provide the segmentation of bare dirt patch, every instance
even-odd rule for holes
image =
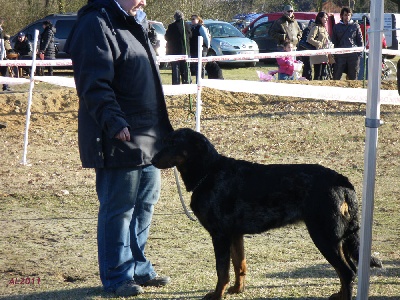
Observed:
[[[35,89],[29,134],[28,158],[29,166],[20,165],[22,159],[27,93],[0,93],[0,122],[7,122],[7,127],[0,130],[0,227],[0,296],[4,299],[99,299],[111,297],[101,291],[97,265],[96,232],[97,202],[94,187],[94,171],[81,168],[77,146],[77,114],[78,100],[74,89],[55,89],[40,83]],[[228,156],[263,163],[320,163],[347,175],[356,187],[361,204],[365,132],[365,105],[339,102],[225,92],[204,88],[202,97],[203,103],[201,130],[215,145],[218,151]],[[246,292],[240,296],[229,296],[229,299],[325,299],[340,287],[335,272],[314,247],[303,225],[299,224],[255,236],[247,236],[246,245],[249,268]],[[216,282],[213,253],[209,236],[199,224],[188,220],[182,211],[171,169],[163,172],[162,196],[157,206],[147,252],[159,273],[171,276],[174,283],[163,289],[148,289],[144,295],[135,299],[197,299],[213,288]],[[395,300],[400,294],[399,196],[400,154],[400,106],[381,106],[381,116],[385,124],[379,131],[373,241],[373,252],[384,261],[385,269],[372,271],[370,293],[373,299]],[[174,127],[194,127],[194,115],[188,111],[189,96],[167,97],[168,110]],[[330,86],[361,87],[363,83],[356,81],[331,81]],[[395,82],[383,82],[382,89],[397,89]],[[21,278],[30,278],[30,284],[20,284]],[[183,192],[188,205],[190,194]],[[13,278],[19,280],[19,284],[12,283]],[[307,84],[322,84],[312,81]]]

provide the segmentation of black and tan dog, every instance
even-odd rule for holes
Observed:
[[[231,257],[235,273],[235,284],[227,290],[230,294],[243,292],[246,266],[244,251],[243,235],[259,233],[300,221],[304,221],[311,237],[317,247],[336,271],[340,279],[341,290],[329,299],[351,300],[353,282],[357,269],[356,264],[359,252],[359,229],[357,200],[354,188],[346,177],[332,170],[316,164],[263,165],[226,157],[219,154],[208,140],[201,134],[189,129],[177,129],[166,139],[164,148],[155,156],[152,162],[157,168],[163,169],[177,166],[187,190],[193,192],[190,206],[200,222],[211,235],[215,254],[218,280],[215,291],[206,295],[205,299],[221,299],[229,282],[229,266]],[[381,267],[381,263],[377,258],[371,258],[371,266]]]

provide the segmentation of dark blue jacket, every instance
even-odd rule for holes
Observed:
[[[165,38],[167,42],[166,50],[168,55],[190,55],[190,38],[192,37],[191,26],[183,20],[180,19],[168,25],[168,27],[166,31]]]
[[[355,21],[351,20],[347,25],[341,21],[333,26],[332,42],[336,48],[344,48],[363,47],[363,40],[361,30],[359,24],[354,22]]]
[[[125,15],[113,0],[92,0],[78,12],[78,19],[67,41],[65,48],[72,58],[77,92],[80,99],[78,117],[78,136],[80,155],[83,167],[132,167],[150,164],[151,159],[159,149],[164,138],[173,129],[169,121],[160,77],[154,51],[147,37],[147,31],[136,21],[134,17]],[[123,142],[113,137],[125,127],[129,127],[131,137],[131,142]]]
[[[46,27],[42,33],[40,39],[40,51],[43,51],[45,57],[53,58],[54,59],[56,54],[55,47],[55,43],[54,39],[55,31],[56,29],[50,25],[48,26],[46,26]]]

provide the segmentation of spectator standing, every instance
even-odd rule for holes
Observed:
[[[42,26],[44,30],[40,38],[40,48],[39,53],[44,56],[45,61],[46,60],[51,60],[55,59],[56,52],[55,47],[54,37],[55,33],[55,29],[50,21],[47,20],[43,22]],[[46,73],[50,76],[53,76],[53,68],[54,67],[51,66],[47,67],[48,73]]]
[[[297,47],[297,45],[302,36],[302,32],[294,16],[293,9],[292,5],[285,5],[284,7],[283,16],[275,21],[271,27],[269,33],[277,42],[277,44],[282,46],[285,41],[289,41],[292,43],[293,47]]]
[[[312,80],[312,66],[310,63],[310,57],[308,56],[302,56],[301,59],[302,60],[304,65],[303,68],[302,77],[306,78],[308,80]],[[309,20],[307,27],[303,29],[301,38],[298,45],[298,50],[302,51],[303,50],[308,50],[307,48],[303,48],[302,45],[302,41],[306,42],[307,40],[308,35],[310,31],[315,25],[315,21],[313,20]]]
[[[369,46],[368,31],[370,27],[370,21],[368,17],[369,16],[364,15],[361,22],[360,27],[363,37],[363,41],[366,49],[369,49]],[[365,71],[365,79],[369,78],[368,77],[368,53],[364,52],[362,58],[361,56],[360,69],[358,76],[358,80],[363,80],[364,78],[364,69]],[[386,43],[385,35],[383,33],[382,42],[382,48],[385,49],[387,48],[387,41]]]
[[[4,23],[4,19],[0,17],[0,60],[2,60],[6,59],[6,53],[4,36],[4,32],[3,27],[2,27]],[[5,76],[3,77],[9,76],[8,71],[8,67],[6,66],[1,66],[0,69],[1,76]],[[11,90],[7,84],[3,84],[3,86],[2,90],[5,91],[11,91]]]
[[[211,40],[203,21],[201,17],[197,15],[191,15],[191,27],[192,35],[190,39],[190,56],[193,58],[198,58],[198,37],[201,36],[203,37],[202,54],[203,57],[207,56],[208,50],[210,47]],[[198,63],[193,61],[190,65],[191,74],[197,76],[197,69]],[[204,77],[205,71],[203,63],[201,75],[203,79]]]
[[[316,47],[316,49],[322,49],[329,48],[331,43],[328,32],[326,26],[328,19],[328,15],[324,12],[319,12],[316,17],[315,22],[315,26],[311,29],[307,39],[308,43]],[[322,80],[326,79],[327,71],[328,57],[327,53],[322,55],[316,55],[310,56],[310,62],[314,67],[314,80]]]
[[[169,24],[166,31],[165,38],[167,42],[167,55],[190,55],[190,39],[192,36],[190,25],[185,22],[183,13],[181,11],[177,10],[174,15],[175,22]],[[182,84],[188,84],[192,80],[190,80],[188,64],[185,60],[180,60],[171,62],[172,74],[172,85],[179,85],[182,80]]]
[[[278,80],[293,80],[294,78],[294,64],[297,63],[294,56],[290,55],[283,57],[278,57],[277,59],[278,67],[279,65],[278,72]],[[289,41],[285,41],[287,42],[284,42],[283,47],[284,52],[291,52],[294,48],[293,44]]]
[[[359,24],[351,20],[352,13],[351,9],[347,7],[343,7],[340,14],[341,20],[340,22],[334,25],[333,30],[332,41],[336,49],[337,48],[344,48],[363,47],[363,42],[361,30]],[[358,76],[361,52],[355,52],[351,53],[339,54],[335,55],[335,62],[333,77],[334,80],[340,80],[344,71],[347,70],[347,78],[350,80],[355,80]]]
[[[169,120],[155,53],[147,35],[147,20],[142,9],[146,2],[142,0],[91,0],[87,5],[80,9],[76,23],[65,45],[66,52],[70,54],[73,62],[74,76],[79,99],[78,122],[78,140],[81,160],[83,167],[96,169],[96,189],[100,205],[99,210],[97,235],[100,276],[104,289],[121,297],[134,296],[144,292],[142,286],[164,286],[170,282],[170,278],[158,276],[152,264],[144,255],[155,204],[159,198],[161,181],[160,171],[151,165],[151,160],[161,147],[163,139],[173,130]]]
[[[30,60],[31,59],[32,53],[32,45],[26,37],[25,33],[24,32],[20,32],[19,31],[17,40],[14,46],[14,50],[19,54],[21,59],[25,56],[25,59],[27,56]]]

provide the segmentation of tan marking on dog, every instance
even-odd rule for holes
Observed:
[[[344,201],[340,207],[340,211],[343,216],[348,219],[349,217],[350,219],[350,215],[348,209],[348,204],[345,202]]]

